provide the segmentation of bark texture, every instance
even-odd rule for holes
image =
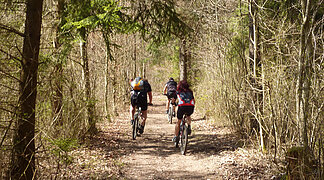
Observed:
[[[23,44],[23,55],[21,65],[20,88],[19,109],[18,120],[16,126],[16,130],[13,143],[14,142],[11,172],[12,179],[32,179],[35,175],[35,140],[34,142],[35,134],[35,112],[37,89],[37,81],[38,61],[41,31],[42,13],[42,8],[43,0],[29,0],[26,2],[27,8],[25,26],[25,36]]]

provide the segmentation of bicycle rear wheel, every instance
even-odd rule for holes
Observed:
[[[188,138],[188,129],[187,125],[184,125],[183,127],[183,131],[181,135],[180,133],[180,150],[182,155],[185,155],[187,150]]]
[[[138,115],[134,120],[134,122],[132,126],[132,136],[133,140],[135,140],[137,135],[138,123]]]
[[[170,124],[172,124],[173,112],[173,107],[171,103],[170,104],[168,114],[168,120]]]

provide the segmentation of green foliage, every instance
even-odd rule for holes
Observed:
[[[82,5],[78,11],[81,11],[78,13],[74,13],[75,16],[71,15],[67,19],[67,23],[62,28],[66,30],[70,30],[74,28],[78,29],[85,28],[92,30],[100,27],[110,33],[113,31],[116,31],[125,33],[133,31],[137,29],[135,24],[130,21],[126,14],[122,13],[123,7],[119,6],[117,2],[113,0],[109,1],[103,0],[93,0],[88,2],[88,4],[84,4],[84,6],[88,7],[83,10]],[[70,10],[69,8],[68,11],[73,11],[78,7],[70,6]]]
[[[171,77],[178,78],[179,74],[179,48],[177,45],[178,44],[177,40],[169,43],[162,46],[152,43],[149,45],[148,49],[151,53],[153,57],[151,58],[151,62],[153,66],[155,65],[164,66],[164,65],[169,69],[168,74],[163,73],[165,77]]]
[[[232,33],[231,43],[228,45],[227,58],[230,62],[235,62],[243,58],[244,58],[245,52],[245,51],[249,45],[248,37],[249,35],[248,24],[249,26],[249,20],[248,16],[241,15],[248,12],[248,8],[245,4],[245,6],[241,7],[241,9],[237,8],[235,12],[237,15],[236,17],[232,17],[228,26],[228,28],[229,32],[233,32]]]
[[[266,3],[264,5],[264,12],[271,18],[276,18],[280,19],[282,18],[286,18],[292,22],[292,23],[297,21],[300,20],[300,11],[299,13],[300,7],[299,8],[300,5],[299,0],[285,0],[281,1],[266,1]]]
[[[74,149],[79,147],[78,141],[76,139],[72,139],[66,138],[68,139],[61,138],[57,138],[59,139],[50,140],[50,142],[52,145],[53,146],[51,150],[52,153],[59,158],[60,161],[67,165],[67,164],[71,164],[73,161],[73,160],[72,156],[69,156],[68,153]]]
[[[53,60],[52,55],[50,54],[41,54],[40,52],[39,59],[40,64],[39,69],[40,67],[39,71],[43,71],[40,69],[47,69]]]
[[[139,7],[133,21],[136,21],[141,28],[142,36],[145,40],[149,40],[153,43],[159,46],[169,41],[174,36],[178,38],[185,36],[192,31],[192,28],[181,19],[179,14],[175,11],[175,3],[171,1],[157,1],[151,0],[153,1],[139,1],[138,3]]]

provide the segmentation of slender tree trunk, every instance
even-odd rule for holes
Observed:
[[[306,0],[301,0],[302,10],[302,16],[303,20],[300,35],[300,47],[298,67],[298,75],[296,87],[296,116],[298,124],[299,131],[300,143],[305,149],[308,149],[308,143],[307,126],[309,115],[309,104],[310,90],[311,70],[313,58],[313,51],[314,47],[312,39],[312,35],[311,32],[313,19],[311,18],[312,13],[311,11],[313,7],[312,1]]]
[[[179,57],[179,62],[180,76],[180,80],[187,80],[187,73],[188,75],[187,68],[188,54],[187,43],[186,45],[186,40],[182,39],[184,40],[181,40],[180,44]]]
[[[253,1],[251,0],[249,0],[249,59],[251,75],[250,78],[250,84],[254,87],[255,83],[256,84],[255,80],[256,81],[254,72],[255,56],[254,52],[255,52],[254,46],[255,40],[255,36],[254,38],[255,32],[254,34],[255,29],[254,22],[254,8]],[[258,125],[257,120],[253,114],[252,114],[250,118],[250,131],[253,132],[253,131],[258,129]],[[252,101],[255,102],[255,93],[253,89],[252,90]]]
[[[117,87],[117,83],[116,78],[117,74],[116,67],[117,69],[116,62],[117,61],[112,60],[111,62],[111,66],[112,80],[111,78],[112,84],[112,94],[113,98],[112,103],[112,112],[115,117],[117,114],[117,93],[116,89]]]
[[[82,39],[81,50],[81,54],[83,69],[85,83],[84,87],[85,89],[85,93],[87,108],[87,112],[89,128],[88,132],[91,134],[95,134],[97,131],[96,126],[95,115],[95,111],[94,106],[95,108],[95,102],[92,97],[91,90],[90,77],[89,64],[89,60],[87,54],[87,33],[85,28],[81,28],[80,30],[80,34]]]
[[[109,97],[109,88],[110,74],[111,74],[109,66],[111,61],[112,56],[111,55],[110,44],[109,33],[108,35],[104,29],[104,32],[102,32],[103,37],[105,41],[106,47],[106,55],[105,74],[105,109],[106,117],[110,122],[110,114]]]
[[[134,50],[133,54],[134,68],[133,78],[136,78],[137,66],[136,64],[137,60],[137,50],[136,45],[137,47],[136,40],[136,35],[134,35]]]
[[[254,112],[250,120],[251,130],[255,130],[259,132],[260,140],[260,146],[263,151],[264,149],[264,144],[262,124],[263,108],[263,95],[262,72],[262,67],[260,49],[259,36],[258,17],[257,13],[258,13],[256,4],[259,1],[255,0],[254,1],[250,0],[249,7],[249,12],[250,22],[249,31],[250,43],[249,47],[250,65],[252,71],[252,75],[251,84],[253,88],[252,92],[253,94],[253,104],[255,105]]]
[[[146,78],[146,64],[147,63],[143,62],[142,67],[142,77],[145,78]]]
[[[110,74],[109,69],[109,56],[108,51],[106,55],[105,72],[105,98],[104,96],[105,104],[105,110],[106,118],[107,118],[109,122],[110,120],[109,103],[109,72]]]
[[[13,141],[14,142],[11,172],[11,179],[33,179],[35,176],[35,140],[34,142],[35,134],[35,111],[37,91],[37,83],[38,61],[41,31],[42,13],[42,8],[43,0],[28,0],[26,5],[27,5],[25,28],[25,35],[23,43],[23,54],[21,67],[22,69],[20,79],[20,87],[19,110],[18,121],[16,125],[16,130]]]
[[[57,26],[56,31],[56,35],[54,45],[55,43],[55,48],[57,53],[56,58],[57,56],[56,66],[55,64],[54,71],[55,76],[54,83],[54,91],[55,93],[53,99],[54,97],[53,107],[54,117],[54,121],[58,122],[56,124],[62,125],[63,123],[62,115],[63,95],[63,87],[62,83],[63,71],[63,57],[60,51],[61,45],[62,47],[61,38],[61,27],[63,19],[63,14],[64,10],[65,0],[58,0],[57,8],[57,12],[59,23]]]

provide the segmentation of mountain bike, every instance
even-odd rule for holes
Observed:
[[[187,115],[184,115],[184,118],[181,120],[179,133],[178,138],[176,140],[175,145],[176,147],[180,147],[180,151],[182,155],[185,155],[186,153],[188,142],[188,126],[186,121],[187,117]]]
[[[170,98],[172,99],[169,101],[169,107],[167,116],[168,120],[168,121],[171,125],[172,123],[173,114],[175,113],[174,110],[173,106],[175,106],[175,103],[172,103],[172,102],[174,98]],[[163,94],[166,96],[167,96],[167,94]]]
[[[141,107],[136,107],[136,111],[134,115],[134,121],[132,125],[132,136],[133,140],[135,140],[138,132],[139,130],[140,121],[142,118],[142,116]]]

